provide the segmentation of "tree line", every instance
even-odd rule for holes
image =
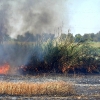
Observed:
[[[55,34],[49,33],[35,34],[29,33],[31,32],[27,32],[23,35],[18,35],[15,39],[11,38],[8,34],[2,34],[0,37],[0,43],[2,43],[4,41],[10,41],[11,40],[21,42],[34,42],[41,41],[45,42],[49,39],[52,40],[58,38],[58,37],[63,40],[64,39],[67,37],[71,39],[70,40],[74,41],[75,42],[83,41],[83,42],[87,40],[89,41],[100,42],[100,30],[99,32],[95,34],[93,33],[85,33],[84,35],[78,34],[75,35],[75,36],[71,33],[66,34],[64,33],[63,33],[56,37]]]

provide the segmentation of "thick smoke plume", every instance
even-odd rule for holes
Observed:
[[[62,18],[64,10],[63,4],[65,3],[61,0],[0,0],[0,33],[2,34],[6,33],[10,35],[10,36],[15,38],[18,34],[22,35],[27,31],[33,34],[38,34],[51,32],[54,33],[54,30],[61,26],[63,20]]]
[[[18,35],[25,35],[25,33],[32,33],[34,36],[38,34],[40,35],[44,33],[58,33],[58,31],[61,31],[62,25],[64,8],[63,6],[64,2],[61,0],[0,0],[0,43],[3,39],[3,34],[7,34],[11,37],[13,38],[17,38]],[[38,51],[42,51],[39,49],[38,50],[36,46],[35,49],[37,50],[34,50],[33,46],[31,46],[29,47],[26,43],[26,45],[15,43],[17,42],[13,43],[9,42],[11,43],[6,43],[0,44],[0,59],[0,64],[7,62],[12,66],[16,67],[27,64],[32,55],[36,54],[34,51],[36,51],[37,53],[37,55],[36,56],[40,58],[42,60]],[[59,27],[61,28],[58,28]]]

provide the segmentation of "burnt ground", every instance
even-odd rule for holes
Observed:
[[[1,75],[0,78],[1,81],[19,82],[23,81],[27,82],[31,81],[29,82],[38,82],[53,81],[58,81],[62,80],[66,82],[69,82],[74,83],[75,88],[76,92],[75,95],[63,97],[51,96],[40,96],[30,97],[14,96],[2,95],[0,96],[0,100],[100,100],[100,76],[98,75],[73,75],[75,76],[71,75],[66,76],[62,75],[50,75],[42,74],[44,75],[30,76],[14,76],[6,75],[8,76]]]

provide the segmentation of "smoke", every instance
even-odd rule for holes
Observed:
[[[11,7],[6,3],[4,1],[2,4],[0,0],[0,37],[2,37],[2,35],[9,32],[10,30],[9,19],[8,21],[9,17],[9,13],[10,14],[8,9]]]
[[[62,0],[0,0],[0,39],[1,37],[0,41],[2,41],[3,35],[4,34],[8,34],[10,37],[15,38],[19,35],[24,35],[28,32],[34,34],[34,37],[36,34],[51,33],[55,33],[55,30],[58,31],[62,28],[63,15],[65,8],[64,10],[64,6],[63,6],[65,2]],[[2,43],[4,44],[0,44],[0,64],[7,62],[12,66],[16,67],[27,64],[31,57],[31,56],[35,54],[38,59],[40,60],[44,59],[40,57],[43,57],[44,52],[42,53],[39,51],[43,51],[39,49],[41,48],[31,46],[27,45],[11,43]],[[36,50],[33,49],[35,48]],[[59,27],[61,28],[58,28]]]
[[[64,1],[60,0],[0,0],[0,29],[1,33],[6,33],[10,35],[10,36],[14,38],[19,34],[23,35],[25,32],[29,31],[31,33],[35,34],[39,34],[51,32],[54,33],[54,30],[61,26],[63,19],[64,5]]]

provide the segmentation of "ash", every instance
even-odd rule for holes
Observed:
[[[1,81],[14,82],[48,82],[61,81],[70,82],[74,84],[76,92],[76,98],[78,99],[75,99],[75,95],[73,99],[73,97],[63,97],[63,99],[59,98],[61,99],[52,99],[55,100],[78,100],[81,95],[81,98],[79,99],[84,100],[100,100],[100,76],[98,75],[73,75],[75,76],[71,75],[66,75],[68,76],[62,75],[55,75],[57,74],[51,75],[44,74],[42,75],[31,76],[27,75],[27,76],[16,75],[10,76],[12,75],[0,75],[0,79]],[[16,100],[21,97],[16,97],[14,98],[18,98],[13,100]],[[33,97],[29,97],[31,98],[30,100],[32,100]],[[40,98],[38,97],[37,96],[38,100],[40,100],[42,99],[38,99]],[[44,97],[44,99],[43,100],[46,98],[50,98],[48,97]],[[33,100],[35,100],[36,97],[35,96]],[[50,99],[45,99],[48,100],[52,100]],[[29,100],[30,99],[27,99],[25,100]],[[24,98],[26,97],[22,97]],[[28,98],[27,96],[26,98]],[[25,99],[21,99],[23,100]],[[1,97],[2,99],[2,96]]]

